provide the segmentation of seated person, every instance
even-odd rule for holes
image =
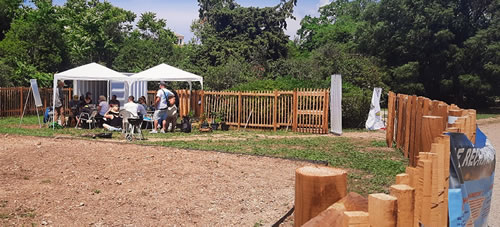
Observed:
[[[143,106],[146,111],[148,108],[147,103],[146,105],[146,100],[145,96],[141,96],[138,100],[138,104]]]
[[[169,96],[168,99],[167,115],[165,127],[166,127],[166,129],[161,129],[167,131],[170,127],[170,132],[174,132],[175,128],[176,128],[178,113],[178,109],[175,103],[176,103],[176,97],[174,96]]]
[[[103,120],[104,115],[108,112],[109,108],[109,104],[106,101],[106,97],[102,95],[100,96],[99,97],[99,104],[97,108],[98,113],[96,117],[98,123],[98,127],[102,128]]]
[[[112,106],[118,106],[118,107],[120,106],[120,102],[117,100],[117,96],[116,95],[112,95],[112,97],[110,101],[109,100],[109,105]]]
[[[79,116],[80,112],[79,103],[78,95],[74,95],[72,100],[69,103],[69,104],[71,111],[72,115],[70,117],[70,121],[68,122],[71,126],[73,120],[75,120],[75,125],[78,121]]]
[[[141,118],[145,115],[147,114],[147,113],[145,109],[142,105],[137,104],[134,100],[135,100],[134,96],[129,96],[128,98],[128,102],[124,105],[124,109],[131,113],[133,118],[134,117],[137,118],[137,117]]]
[[[119,115],[119,108],[116,105],[109,109],[109,110],[104,116],[105,120],[107,120],[103,123],[103,127],[108,130],[111,131],[121,131],[122,123],[122,119]]]

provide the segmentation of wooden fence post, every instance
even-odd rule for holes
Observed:
[[[393,143],[394,134],[394,130],[395,106],[395,95],[394,93],[390,91],[388,95],[388,111],[387,124],[386,139],[386,143],[388,147],[392,147]]]
[[[292,129],[295,133],[297,131],[298,117],[298,96],[297,89],[294,89],[293,94],[293,118]]]
[[[238,130],[239,130],[241,126],[241,122],[242,108],[242,93],[240,90],[238,93]]]
[[[381,193],[376,194],[370,194],[368,197],[368,203],[369,221],[371,226],[388,227],[396,227],[397,217],[396,218],[397,212],[396,197]]]
[[[273,128],[275,132],[277,129],[277,113],[278,107],[277,109],[278,101],[278,91],[276,90],[274,90],[274,103],[273,107],[274,105],[273,112]]]
[[[201,90],[200,94],[201,98],[201,103],[200,112],[200,116],[204,114],[204,106],[205,102],[204,97],[204,90]]]
[[[20,103],[19,116],[23,113],[24,104],[22,103],[24,103],[23,98],[23,87],[19,87],[20,97],[19,95],[20,99]]]
[[[329,107],[329,101],[330,93],[328,89],[324,91],[324,95],[323,112],[323,133],[328,133],[328,119]]]

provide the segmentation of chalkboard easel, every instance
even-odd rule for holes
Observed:
[[[22,120],[25,113],[28,102],[30,98],[30,95],[32,92],[35,103],[35,107],[39,123],[40,127],[41,128],[42,128],[42,124],[41,123],[39,114],[38,109],[39,107],[43,107],[40,96],[36,79],[31,79],[30,82],[31,85],[25,103],[23,112],[21,116],[19,127],[21,127]]]

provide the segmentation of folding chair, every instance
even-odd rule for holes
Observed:
[[[95,118],[97,114],[97,111],[95,110],[91,112],[91,114],[84,112],[81,113],[79,119],[75,128],[79,126],[81,123],[85,123],[87,124],[89,129],[95,128],[96,126],[96,120]]]
[[[123,129],[122,133],[124,133],[125,137],[128,141],[132,141],[134,139],[138,139],[143,140],[144,138],[142,132],[141,127],[143,120],[143,119],[136,116],[126,110],[120,110],[119,115],[123,120],[123,125],[122,129]]]

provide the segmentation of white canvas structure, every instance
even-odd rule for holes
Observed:
[[[331,133],[338,135],[342,135],[342,103],[341,105],[342,99],[342,78],[340,74],[336,74],[331,76],[331,89],[330,100],[331,121],[330,119],[331,125]]]
[[[365,124],[366,129],[371,130],[378,130],[386,127],[385,126],[385,125],[381,118],[380,99],[382,91],[382,88],[374,88],[372,96],[370,110],[368,116],[368,118]]]
[[[149,69],[133,75],[129,77],[129,82],[130,80],[129,87],[136,81],[183,81],[188,82],[191,90],[192,90],[192,82],[200,82],[202,88],[203,90],[203,77],[194,74],[177,68],[163,63]]]
[[[57,88],[57,81],[62,80],[85,81],[120,81],[124,82],[129,83],[129,77],[123,74],[96,63],[88,63],[90,64],[83,65],[54,75],[53,88],[53,109],[55,109],[55,100]]]

